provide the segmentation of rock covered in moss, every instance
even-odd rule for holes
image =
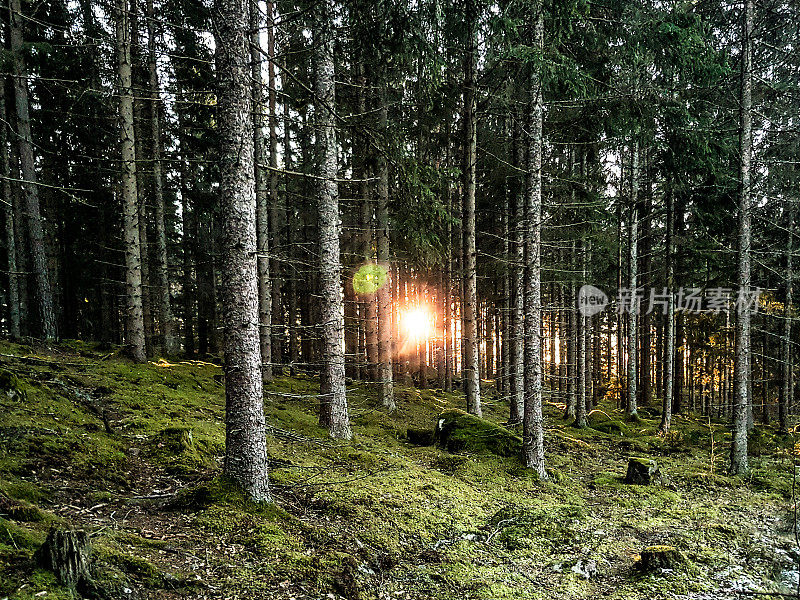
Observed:
[[[624,483],[636,485],[649,485],[660,480],[660,472],[657,464],[654,460],[643,458],[633,457],[629,457],[627,471]]]
[[[514,433],[503,427],[481,418],[455,409],[442,412],[437,419],[434,435],[434,439],[437,444],[451,452],[490,453],[505,457],[513,457],[521,455],[522,445],[522,438]]]
[[[408,428],[406,432],[406,439],[411,444],[419,446],[429,446],[433,444],[434,438],[434,433],[431,429]]]
[[[590,428],[612,435],[616,435],[625,437],[631,435],[628,426],[621,420],[612,418],[600,411],[592,411],[587,418],[588,424]]]
[[[178,476],[193,475],[200,471],[216,467],[216,458],[223,450],[206,437],[195,435],[192,428],[179,426],[165,428],[154,436],[150,449],[150,455],[164,464],[169,472]]]
[[[672,546],[666,545],[655,545],[644,548],[640,554],[641,557],[638,565],[641,570],[647,572],[656,572],[668,569],[672,570],[684,566],[687,562],[686,558],[681,551]]]
[[[6,370],[0,370],[0,390],[5,393],[9,399],[19,401],[28,399],[25,391],[21,386],[17,377],[14,373]]]

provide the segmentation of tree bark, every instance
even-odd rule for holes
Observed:
[[[502,255],[505,263],[502,275],[502,295],[498,338],[501,342],[500,351],[500,366],[497,384],[497,391],[501,398],[507,398],[511,401],[510,390],[510,344],[512,323],[511,312],[512,308],[511,291],[511,272],[513,268],[511,253],[511,197],[514,192],[514,188],[510,181],[505,186],[502,215]],[[513,165],[513,156],[510,161]],[[515,151],[512,146],[511,152]]]
[[[578,298],[575,292],[571,301],[576,308],[577,328],[577,384],[578,390],[575,411],[575,427],[580,428],[587,427],[587,388],[588,384],[587,369],[587,317],[577,309]],[[588,258],[586,249],[582,248],[580,252],[581,270],[581,285],[585,282],[588,265]]]
[[[217,0],[214,13],[215,20],[220,166],[220,202],[223,219],[222,263],[225,273],[223,289],[226,408],[226,450],[224,466],[225,474],[240,486],[250,498],[257,502],[270,502],[267,469],[266,434],[263,406],[259,321],[256,214],[252,107],[248,43],[248,0]]]
[[[252,132],[255,161],[254,171],[255,175],[258,284],[259,304],[260,346],[263,378],[266,383],[272,380],[271,316],[272,310],[269,247],[269,217],[270,203],[275,200],[269,196],[271,182],[274,178],[268,174],[266,168],[267,152],[264,131],[264,109],[263,94],[262,59],[260,37],[263,21],[257,0],[249,0],[252,115]]]
[[[530,79],[530,88],[528,172],[526,199],[526,216],[525,246],[526,256],[525,286],[525,397],[523,423],[523,462],[542,479],[547,479],[544,455],[544,436],[542,406],[541,308],[541,243],[543,108],[542,80],[538,66],[533,66]],[[543,51],[544,26],[541,2],[536,4],[533,47],[538,53]]]
[[[578,394],[579,378],[577,368],[578,339],[579,335],[578,328],[577,297],[573,273],[577,270],[576,256],[578,251],[576,243],[574,239],[570,244],[571,247],[568,252],[570,279],[568,286],[568,300],[565,305],[569,307],[567,311],[567,323],[566,384],[566,408],[564,418],[570,421],[575,419]]]
[[[662,411],[660,431],[663,435],[669,433],[671,427],[673,396],[673,389],[675,358],[675,328],[674,283],[674,199],[672,191],[667,184],[666,197],[667,208],[666,223],[666,263],[667,273],[666,282],[669,295],[664,332],[663,355],[664,365]]]
[[[361,234],[360,244],[361,248],[361,255],[365,264],[374,264],[373,243],[374,232],[373,221],[374,206],[373,197],[373,186],[369,180],[372,173],[372,149],[364,138],[359,135],[356,139],[364,143],[365,149],[359,156],[358,167],[358,173],[361,180],[359,184],[359,193],[361,201],[361,216],[360,220]],[[379,381],[378,300],[378,294],[377,290],[373,293],[369,293],[361,303],[363,314],[362,318],[364,329],[364,347],[366,359],[365,378],[371,381]],[[360,62],[359,67],[360,72],[357,96],[358,113],[366,116],[369,95],[366,90],[367,82],[364,65]],[[371,124],[365,121],[362,126],[366,128]]]
[[[161,133],[161,94],[156,61],[157,28],[154,11],[153,0],[147,0],[146,11],[148,38],[148,66],[151,101],[150,110],[150,121],[152,144],[152,172],[155,234],[155,252],[157,259],[155,278],[158,296],[157,306],[163,351],[168,355],[175,354],[178,350],[175,321],[172,311],[170,291],[165,209],[163,186],[164,175],[162,167],[163,141]]]
[[[133,361],[141,363],[146,361],[144,320],[142,297],[142,267],[138,196],[137,189],[134,123],[134,101],[132,89],[131,32],[127,0],[116,0],[117,9],[116,30],[117,54],[117,71],[119,87],[119,106],[121,145],[121,189],[123,212],[123,230],[126,282],[126,340]]]
[[[455,356],[454,348],[453,313],[453,273],[454,269],[453,242],[453,201],[452,186],[449,178],[445,178],[445,193],[448,218],[446,226],[447,238],[447,248],[445,282],[443,293],[445,328],[445,391],[452,392],[453,386],[453,376]],[[447,119],[445,126],[445,167],[450,169],[451,153],[450,145],[451,137],[451,119]]]
[[[8,121],[6,115],[6,77],[0,77],[0,175],[2,175],[2,198],[4,203],[6,248],[7,256],[8,280],[8,335],[13,339],[18,339],[21,335],[19,289],[19,276],[16,257],[17,253],[17,242],[15,232],[15,222],[16,218],[14,209],[15,203],[11,187],[9,156],[7,150],[7,125]]]
[[[270,310],[271,360],[270,376],[274,373],[276,367],[281,370],[283,350],[283,326],[281,261],[282,255],[282,208],[278,192],[278,165],[277,100],[275,61],[275,34],[276,30],[275,19],[275,0],[267,0],[266,5],[267,32],[268,110],[269,150],[269,205],[268,214],[269,218],[270,276],[271,311]]]
[[[524,321],[525,299],[525,242],[526,224],[525,219],[526,187],[527,183],[523,175],[518,174],[515,190],[513,245],[514,249],[512,279],[512,335],[510,353],[511,366],[510,385],[510,423],[515,424],[521,423],[524,411],[525,383],[524,361],[525,357],[525,325]],[[525,166],[525,147],[523,143],[522,115],[515,115],[515,166],[523,173]]]
[[[286,198],[287,212],[286,220],[287,224],[286,235],[288,264],[292,266],[285,271],[289,273],[288,281],[287,322],[289,371],[290,375],[294,375],[296,366],[299,361],[299,341],[297,331],[298,314],[297,295],[297,269],[294,262],[296,247],[295,241],[297,221],[294,204],[291,200],[289,178],[288,173],[284,180],[284,193]],[[284,131],[283,154],[284,168],[288,171],[292,169],[293,163],[291,146],[292,132],[292,126],[289,101],[285,100],[283,104],[283,127]]]
[[[794,225],[794,204],[790,201],[786,206],[787,216],[787,237],[785,285],[786,289],[784,301],[784,326],[782,342],[782,376],[778,410],[779,431],[783,432],[787,431],[788,423],[788,405],[793,385],[791,340],[792,330],[793,274],[793,247]]]
[[[387,273],[386,283],[377,289],[378,327],[378,376],[381,387],[381,401],[384,408],[391,412],[396,410],[393,383],[393,337],[392,332],[393,314],[391,269],[389,263],[389,201],[388,162],[384,153],[380,152],[376,158],[376,168],[378,177],[377,186],[376,226],[377,250],[377,262]],[[388,87],[385,74],[382,75],[378,112],[378,131],[388,143]]]
[[[636,297],[638,285],[638,256],[639,182],[639,148],[638,141],[633,141],[632,145],[631,168],[631,206],[629,222],[629,262],[628,267],[629,275],[628,282],[631,299],[628,316],[628,330],[627,334],[628,356],[628,384],[627,417],[634,420],[638,418],[637,403],[637,351],[638,343],[637,334],[638,304]]]
[[[642,287],[650,286],[650,270],[651,266],[650,255],[652,245],[651,236],[652,192],[652,187],[649,181],[649,166],[647,158],[647,152],[645,151],[645,165],[643,170],[645,179],[645,196],[643,204],[644,210],[641,226],[641,246],[640,259],[642,270],[640,278]],[[640,319],[641,330],[640,395],[640,403],[646,406],[650,405],[652,392],[651,371],[652,319],[650,314],[642,314]]]
[[[196,293],[195,263],[193,243],[197,236],[196,219],[196,211],[193,203],[190,198],[190,190],[192,169],[188,161],[187,136],[184,132],[181,142],[181,161],[180,172],[181,184],[182,246],[182,300],[184,351],[185,355],[192,356],[195,352],[195,324],[196,318],[195,301]]]
[[[38,179],[35,167],[29,110],[28,84],[25,60],[23,53],[23,16],[20,0],[9,0],[10,14],[10,27],[9,32],[16,111],[17,136],[22,175],[22,188],[24,193],[31,261],[35,277],[42,338],[53,341],[57,336],[57,330],[50,276],[48,269],[42,218],[40,210]]]
[[[619,392],[618,399],[620,407],[624,407],[626,404],[624,393],[625,387],[624,367],[625,363],[624,352],[624,331],[623,322],[624,316],[621,311],[617,311],[616,318],[616,371],[618,390]],[[622,291],[623,271],[624,267],[623,260],[623,233],[622,200],[617,203],[617,286],[618,290]]]
[[[730,472],[734,474],[742,474],[748,471],[747,441],[748,437],[749,395],[748,390],[750,353],[750,309],[747,300],[750,293],[751,205],[752,105],[752,56],[753,0],[745,0],[742,18],[741,95],[740,110],[740,147],[738,215],[738,280],[740,297],[745,297],[745,302],[740,303],[737,311],[735,353],[735,383]]]
[[[333,0],[322,0],[318,6],[314,33],[315,51],[315,117],[317,152],[320,179],[317,194],[319,220],[320,288],[321,302],[320,309],[322,341],[322,361],[320,425],[328,429],[332,438],[349,440],[352,436],[349,421],[345,384],[345,368],[343,348],[343,328],[340,253],[340,221],[337,177],[338,165],[335,120],[332,112],[335,106],[335,79],[333,49]]]
[[[467,0],[465,11],[467,34],[467,45],[464,66],[463,107],[464,145],[463,150],[463,199],[464,260],[463,271],[464,297],[462,333],[464,348],[463,373],[467,412],[478,416],[482,415],[480,396],[480,364],[477,313],[476,240],[475,218],[476,184],[477,134],[476,109],[477,30],[477,8],[475,0]]]

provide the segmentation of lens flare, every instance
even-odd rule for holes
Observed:
[[[401,316],[401,327],[408,339],[414,341],[421,341],[425,340],[431,336],[433,332],[433,315],[427,307],[421,306],[404,310]]]

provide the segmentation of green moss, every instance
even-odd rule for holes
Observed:
[[[27,392],[20,382],[17,376],[13,373],[7,370],[0,370],[0,390],[11,400],[23,402],[27,399]]]
[[[486,420],[456,409],[452,409],[441,413],[438,417],[435,432],[436,441],[451,452],[490,453],[506,457],[517,457],[521,455],[522,445],[522,438],[514,433],[503,427]]]
[[[8,550],[34,550],[43,543],[45,535],[42,531],[21,525],[0,517],[0,543]]]
[[[195,474],[199,471],[206,471],[217,467],[217,457],[222,455],[224,447],[216,436],[210,436],[195,432],[193,427],[168,427],[158,432],[151,441],[150,454],[154,459],[164,465],[168,471],[174,474],[183,476]]]
[[[408,429],[430,430],[440,414],[464,405],[463,395],[397,386],[398,411],[388,416],[382,409],[373,384],[354,382],[347,387],[355,440],[345,443],[332,442],[318,425],[317,376],[278,377],[264,389],[267,423],[292,435],[268,435],[271,477],[278,506],[253,504],[217,473],[224,440],[224,398],[218,366],[192,361],[138,365],[113,357],[101,361],[95,347],[70,344],[49,358],[80,364],[60,369],[37,363],[13,371],[29,399],[23,407],[0,393],[0,491],[41,511],[49,495],[45,476],[39,487],[27,482],[53,466],[66,483],[91,483],[86,503],[123,502],[140,467],[147,477],[179,472],[207,482],[183,490],[172,505],[189,531],[187,550],[207,558],[209,571],[230,595],[268,596],[288,581],[287,595],[338,596],[354,581],[365,599],[377,596],[438,598],[581,598],[607,591],[613,600],[686,595],[692,590],[716,590],[714,577],[734,563],[757,581],[771,568],[741,556],[762,556],[749,525],[774,506],[783,506],[792,466],[768,450],[773,442],[768,436],[748,478],[712,475],[708,426],[694,417],[675,415],[673,439],[655,437],[657,423],[644,418],[633,427],[615,407],[604,404],[589,417],[592,428],[578,431],[565,427],[558,408],[546,403],[548,482],[538,482],[518,458],[519,434],[497,425],[507,419],[508,407],[486,388],[483,420],[469,422],[460,455],[432,446],[413,446],[402,441]],[[174,540],[151,539],[128,524],[124,530],[98,534],[99,564],[111,585],[167,585]],[[0,596],[29,598],[45,588],[31,586],[30,556],[45,534],[43,522],[0,521]],[[703,567],[674,576],[634,575],[631,549],[653,539],[692,550],[689,557]],[[670,486],[625,486],[620,482],[629,452],[648,460],[654,456],[670,478]],[[585,580],[570,571],[578,554],[610,561],[596,580]],[[111,435],[89,405],[68,390],[89,390],[113,416]],[[715,474],[725,467],[728,440],[722,428],[715,429]],[[177,513],[162,512],[153,522],[156,536],[178,519]],[[20,355],[43,351],[0,342],[3,352]],[[56,584],[41,574],[48,597],[60,597]],[[547,590],[530,583],[544,577],[551,583]]]
[[[108,541],[100,543],[96,543],[92,546],[96,561],[101,561],[110,565],[133,577],[147,587],[162,587],[164,576],[160,569],[144,558],[125,552],[115,543]]]
[[[589,415],[588,422],[591,428],[611,435],[629,437],[630,435],[630,430],[628,425],[621,420],[613,419],[609,419],[603,414],[593,412]]]
[[[757,490],[774,492],[787,499],[792,498],[792,485],[791,466],[783,471],[757,466],[754,466],[744,478],[747,483]]]
[[[510,551],[540,547],[545,549],[558,546],[576,538],[575,522],[585,516],[585,508],[581,505],[549,505],[545,507],[504,507],[489,520],[489,529],[497,533],[493,539]]]
[[[17,479],[13,481],[0,481],[0,490],[11,498],[32,503],[37,503],[45,500],[48,496],[43,490],[36,485],[30,482]]]

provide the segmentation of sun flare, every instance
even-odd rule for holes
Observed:
[[[425,340],[431,336],[433,332],[433,315],[427,307],[423,306],[419,306],[402,311],[401,322],[402,329],[409,340],[418,341]]]

